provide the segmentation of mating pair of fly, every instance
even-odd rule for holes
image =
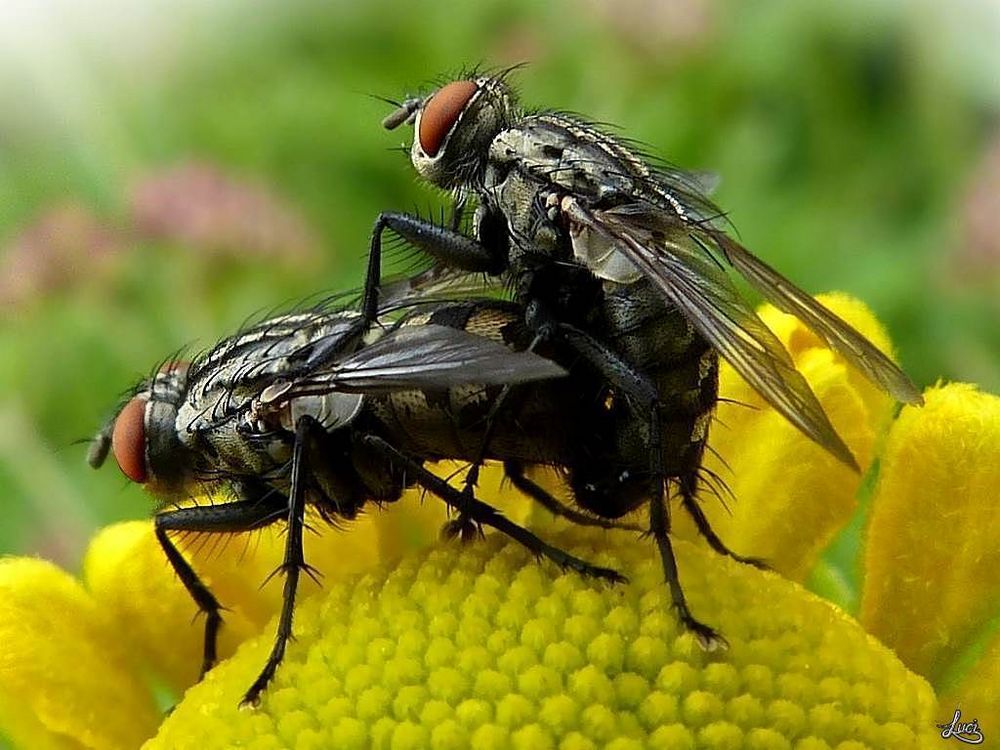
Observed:
[[[222,489],[229,496],[209,506],[163,507],[155,516],[156,536],[173,568],[205,617],[202,674],[214,665],[222,606],[171,540],[171,532],[230,534],[286,523],[283,605],[271,654],[243,701],[256,704],[284,657],[300,574],[312,574],[301,547],[307,505],[329,523],[355,517],[367,503],[390,503],[415,484],[444,501],[455,514],[447,530],[463,537],[490,526],[543,557],[583,575],[619,583],[624,577],[552,546],[475,497],[476,479],[484,460],[500,460],[514,486],[552,511],[578,523],[607,526],[644,505],[677,616],[706,650],[726,647],[723,637],[688,611],[670,541],[667,500],[673,492],[715,551],[753,565],[760,562],[734,554],[712,530],[698,502],[701,464],[717,394],[720,355],[785,418],[842,462],[859,468],[785,348],[736,291],[726,273],[731,267],[778,308],[794,315],[872,381],[904,403],[921,403],[920,394],[903,372],[865,338],[723,232],[720,211],[713,206],[696,176],[655,164],[631,145],[574,115],[522,109],[503,74],[471,74],[400,104],[382,123],[387,129],[412,124],[411,162],[421,177],[454,196],[454,216],[446,227],[403,213],[381,213],[375,222],[361,302],[354,308],[333,303],[264,321],[225,339],[191,363],[169,363],[136,388],[91,444],[90,463],[98,467],[111,449],[123,473],[168,501]],[[387,229],[435,260],[431,269],[409,280],[381,283],[382,235]],[[532,481],[524,471],[534,464],[559,468],[574,502],[565,504]],[[463,489],[456,489],[425,468],[425,462],[441,459],[469,462]],[[484,279],[498,282],[507,290],[507,301],[485,298]],[[466,208],[474,208],[468,233],[461,231]]]

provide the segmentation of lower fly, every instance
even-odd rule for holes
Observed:
[[[287,525],[284,559],[280,569],[285,578],[284,596],[272,652],[242,701],[255,704],[280,665],[291,630],[298,579],[310,571],[301,546],[307,505],[328,521],[353,518],[367,502],[392,503],[413,483],[443,500],[464,524],[495,529],[563,567],[601,580],[622,581],[621,575],[555,548],[468,492],[458,491],[424,467],[427,461],[447,458],[479,462],[486,423],[492,424],[487,457],[502,459],[514,484],[575,522],[610,525],[562,505],[523,475],[526,464],[576,465],[611,443],[595,410],[597,381],[580,372],[569,389],[558,381],[567,371],[553,360],[528,351],[532,338],[521,322],[524,314],[507,302],[471,302],[441,305],[388,321],[382,311],[367,336],[356,337],[358,313],[320,309],[269,319],[225,339],[189,364],[169,364],[135,387],[92,444],[88,460],[97,468],[110,452],[125,475],[166,500],[224,491],[230,501],[161,510],[155,516],[155,535],[167,559],[205,618],[202,675],[216,663],[222,605],[171,539],[173,533],[237,534],[281,522]],[[499,392],[507,394],[502,413],[493,413]]]

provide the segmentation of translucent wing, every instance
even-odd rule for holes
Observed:
[[[414,276],[397,278],[386,280],[380,289],[380,306],[385,310],[408,307],[454,299],[468,299],[472,297],[484,297],[491,289],[500,290],[498,282],[484,274],[469,272],[447,266],[441,263],[436,263],[429,268]]]
[[[482,274],[473,274],[436,264],[416,275],[396,277],[385,279],[379,289],[378,325],[391,323],[394,315],[418,308],[437,305],[450,300],[462,299],[468,300],[475,296],[482,298],[489,289]],[[359,332],[351,325],[356,321],[348,320],[341,330],[312,338],[302,349],[294,360],[290,360],[290,365],[307,374],[326,365],[329,358],[336,357],[340,350],[354,348],[353,344],[345,347],[345,335]],[[334,300],[339,306],[331,308],[333,314],[344,315],[342,302],[354,300],[355,304],[359,303],[365,292],[361,289],[338,294]],[[330,306],[324,301],[323,308]]]
[[[843,356],[869,379],[901,402],[919,404],[923,402],[920,392],[908,377],[888,357],[857,331],[817,302],[813,298],[736,242],[719,232],[713,232],[712,237],[726,258],[741,275],[770,302],[783,311],[797,317],[835,351]]]
[[[334,391],[376,393],[414,389],[440,389],[461,385],[505,385],[558,377],[567,374],[559,365],[541,356],[528,352],[517,352],[498,342],[454,328],[432,324],[405,325],[391,331],[375,342],[339,361],[326,365],[318,371],[297,380],[287,393],[288,397],[320,394]]]
[[[622,252],[682,311],[692,324],[763,398],[806,435],[846,464],[857,469],[853,455],[835,430],[817,398],[802,375],[795,369],[790,356],[781,343],[740,296],[713,255],[688,224],[646,204],[628,205],[605,211],[589,211],[576,202],[564,206],[571,220],[616,241]]]

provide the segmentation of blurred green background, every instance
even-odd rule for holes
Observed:
[[[389,106],[369,95],[400,97],[468,64],[530,63],[516,76],[526,104],[573,110],[612,124],[680,167],[712,170],[723,177],[716,195],[749,247],[812,292],[841,289],[865,299],[889,328],[905,368],[922,387],[942,378],[1000,388],[1000,136],[996,6],[976,3],[810,2],[697,0],[593,2],[293,2],[217,3],[106,0],[77,3],[50,1],[0,9],[0,381],[0,553],[41,554],[75,569],[91,531],[112,520],[147,516],[152,503],[138,487],[129,486],[114,466],[91,472],[79,439],[91,436],[125,389],[180,346],[209,344],[251,315],[318,293],[358,286],[371,223],[379,209],[438,211],[442,199],[418,183],[398,146],[410,134],[378,127]]]

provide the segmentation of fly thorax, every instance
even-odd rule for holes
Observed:
[[[621,194],[631,186],[625,175],[626,168],[617,162],[604,143],[600,142],[592,129],[557,115],[543,115],[526,118],[519,126],[502,131],[490,146],[490,163],[498,174],[504,173],[501,200],[504,212],[527,224],[521,231],[530,232],[542,212],[546,219],[544,225],[568,228],[573,257],[602,279],[621,284],[633,283],[643,277],[641,273],[618,249],[610,238],[562,217],[567,211],[563,202],[582,198],[593,204],[604,203]]]
[[[583,126],[574,127],[574,123],[558,115],[542,114],[524,118],[517,126],[501,131],[490,145],[490,163],[499,167],[519,171],[529,175],[540,184],[571,194],[602,202],[615,195],[619,195],[631,185],[623,175],[624,167],[613,159],[602,144],[595,141],[591,131]]]
[[[517,265],[519,256],[523,254],[542,255],[554,260],[568,259],[568,251],[562,238],[562,233],[552,219],[559,217],[546,207],[546,195],[541,185],[523,173],[512,170],[494,185],[490,193],[495,215],[506,217],[508,231],[511,238],[510,265]]]
[[[539,181],[550,184],[558,184],[560,176],[570,165],[563,164],[563,154],[568,142],[564,135],[546,127],[537,127],[523,124],[499,132],[489,145],[489,160],[491,164],[524,172],[533,176]]]

